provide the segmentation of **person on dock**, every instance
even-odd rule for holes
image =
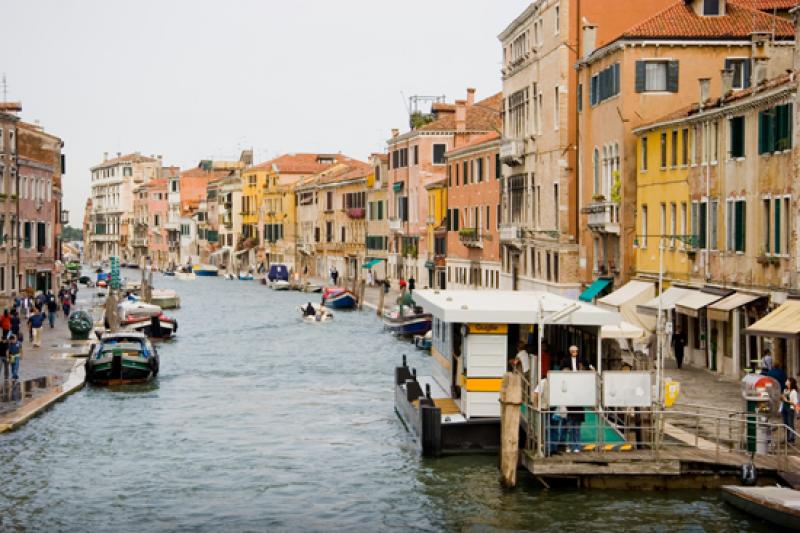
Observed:
[[[585,419],[585,414],[583,408],[579,407],[567,408],[566,424],[567,440],[567,452],[577,453],[581,451],[581,426]],[[579,348],[575,345],[569,346],[569,357],[566,365],[562,365],[562,370],[572,371],[589,370],[594,370],[593,366],[586,361],[579,358]]]
[[[41,346],[41,331],[44,321],[44,317],[43,313],[39,309],[35,309],[28,321],[30,326],[31,337],[31,341],[34,347],[38,347]]]
[[[19,372],[20,360],[23,354],[23,350],[22,343],[18,340],[17,336],[12,334],[12,335],[8,343],[8,357],[11,368],[12,379],[16,381],[19,379]]]
[[[773,359],[770,351],[768,349],[764,351],[764,354],[761,360],[761,375],[768,375],[768,372],[772,369],[773,363]]]
[[[512,361],[512,366],[516,369],[520,370],[526,378],[529,375],[531,363],[531,357],[526,348],[525,342],[519,341],[517,347],[518,352]]]
[[[56,314],[58,310],[58,305],[55,297],[51,291],[49,290],[46,304],[47,306],[47,316],[50,327],[54,329]]]
[[[331,276],[333,281],[333,285],[336,286],[338,283],[339,275],[338,271],[334,266],[331,273]]]
[[[785,384],[786,380],[787,380],[787,376],[782,367],[780,363],[774,363],[769,371],[766,375],[773,378],[781,384]]]
[[[795,421],[797,410],[800,405],[800,399],[798,396],[798,386],[795,378],[787,378],[785,381],[785,388],[783,392],[781,407],[781,411],[783,423],[787,428],[787,443],[795,443]]]
[[[77,283],[76,282],[72,282],[70,289],[70,296],[72,307],[76,304],[78,289]]]

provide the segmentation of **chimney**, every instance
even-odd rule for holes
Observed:
[[[394,127],[391,131],[392,138],[397,137],[399,134],[399,129],[395,128]]]
[[[467,107],[471,107],[474,103],[475,99],[475,95],[476,89],[474,88],[467,88],[467,94],[466,105]]]
[[[457,132],[462,132],[466,130],[466,110],[469,105],[469,101],[461,100],[455,100],[455,127]]]
[[[588,22],[584,17],[583,22],[583,57],[586,58],[596,49],[597,26]]]
[[[722,90],[722,97],[724,98],[728,96],[732,91],[733,87],[733,81],[734,71],[732,68],[730,68],[721,70]]]
[[[753,76],[752,85],[757,86],[764,82],[768,79],[768,70],[769,58],[758,58],[754,60]]]
[[[120,158],[122,154],[121,152],[117,152],[116,155],[117,158]]]
[[[710,98],[710,78],[699,78],[699,88],[700,92],[699,97],[699,106],[701,110],[704,108],[705,104]]]
[[[106,162],[108,159],[108,152],[104,152],[103,155],[103,162]]]

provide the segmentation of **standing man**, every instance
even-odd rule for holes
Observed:
[[[413,275],[413,274],[408,278],[408,283],[409,293],[412,293],[415,288],[415,283],[416,281]]]
[[[33,313],[29,319],[29,321],[31,332],[31,341],[34,347],[39,347],[41,344],[41,331],[44,320],[44,317],[41,311],[37,309],[34,309]]]
[[[681,369],[682,367],[684,356],[685,341],[683,333],[681,329],[677,328],[674,334],[672,339],[677,368]]]
[[[0,367],[2,367],[3,375],[3,380],[7,381],[11,379],[10,370],[10,363],[8,355],[8,339],[4,336],[0,341]]]
[[[581,451],[581,445],[580,428],[585,419],[584,411],[582,407],[571,407],[567,408],[566,427],[568,437],[567,442],[567,452],[577,453]],[[575,345],[569,346],[569,356],[562,366],[562,370],[572,371],[589,370],[594,370],[593,366],[583,359],[579,358],[579,348]]]
[[[52,294],[52,290],[48,294],[46,305],[47,305],[47,315],[50,327],[54,329],[54,326],[56,315],[58,309],[58,305],[54,295]]]
[[[19,370],[20,360],[23,350],[22,343],[18,341],[16,336],[13,333],[8,343],[8,357],[11,367],[12,379],[16,381],[19,379]]]

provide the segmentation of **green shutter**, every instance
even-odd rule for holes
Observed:
[[[640,60],[636,61],[635,72],[636,73],[635,80],[635,92],[640,93],[644,92],[646,88],[645,82],[646,76],[646,62]]]
[[[679,61],[669,61],[667,65],[667,91],[671,92],[676,93],[678,92],[679,70]]]
[[[745,202],[743,201],[734,201],[735,210],[735,224],[734,245],[735,251],[740,252],[745,251],[746,218]]]

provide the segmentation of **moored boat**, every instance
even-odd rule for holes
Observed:
[[[151,303],[163,309],[176,309],[180,307],[180,298],[177,293],[177,292],[171,289],[151,289],[150,302]]]
[[[725,501],[743,511],[779,526],[793,530],[800,530],[800,491],[781,487],[753,487],[723,486],[721,495]]]
[[[164,339],[173,337],[176,333],[178,328],[177,320],[161,313],[157,315],[149,317],[130,317],[124,320],[120,320],[120,326],[126,330],[139,332],[151,338]]]
[[[357,298],[352,292],[346,289],[338,287],[327,287],[323,290],[322,299],[327,307],[339,309],[351,309],[355,307],[357,303]]]
[[[193,271],[197,276],[202,277],[214,277],[218,276],[218,268],[213,265],[204,265],[198,264],[193,266]]]
[[[431,313],[425,313],[421,307],[415,305],[411,306],[401,305],[392,310],[385,313],[383,321],[385,328],[398,335],[418,335],[427,333],[431,328],[433,318]]]
[[[290,290],[290,283],[285,280],[276,280],[274,281],[269,281],[268,284],[269,287],[274,290]]]
[[[87,382],[104,385],[115,385],[133,383],[140,383],[148,381],[157,375],[159,371],[159,357],[157,351],[145,335],[137,332],[127,332],[108,333],[102,336],[101,340],[90,353],[85,364]]]
[[[432,332],[428,331],[425,335],[414,335],[414,343],[416,348],[422,350],[430,350],[432,345]]]
[[[241,272],[237,275],[239,280],[250,281],[254,280],[254,277],[252,273],[245,272]]]

